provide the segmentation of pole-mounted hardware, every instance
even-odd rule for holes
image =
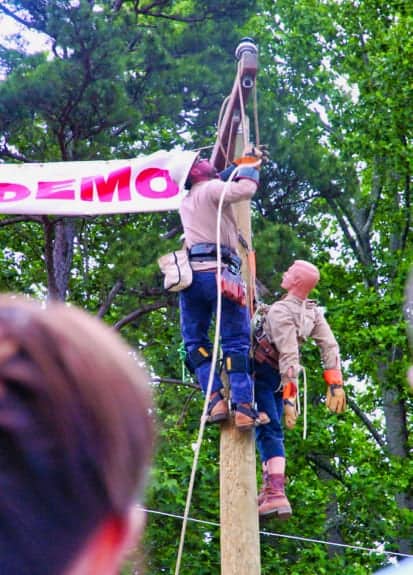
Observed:
[[[235,51],[235,56],[238,61],[237,72],[224,114],[220,125],[218,129],[217,139],[212,152],[210,160],[219,171],[225,168],[234,158],[236,136],[242,117],[242,111],[241,106],[245,106],[249,96],[255,85],[257,71],[258,69],[258,50],[253,38],[245,37],[240,42]]]

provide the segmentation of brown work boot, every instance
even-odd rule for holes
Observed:
[[[235,426],[241,431],[247,431],[254,428],[260,424],[258,412],[254,409],[250,403],[237,403],[235,410]]]
[[[277,515],[278,519],[283,520],[289,519],[292,515],[292,510],[289,502],[285,494],[284,486],[285,478],[283,474],[269,474],[267,484],[263,501],[259,505],[258,511],[260,516],[263,517],[275,514]]]
[[[206,423],[218,423],[227,420],[229,417],[229,411],[228,404],[227,400],[223,397],[220,391],[212,393],[208,406]]]
[[[268,485],[268,474],[265,470],[263,473],[263,482],[260,490],[257,497],[258,505],[259,506],[263,503]]]

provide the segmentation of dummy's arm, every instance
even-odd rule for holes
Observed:
[[[346,407],[346,398],[343,386],[343,381],[340,362],[339,347],[332,331],[329,325],[322,314],[321,310],[317,309],[316,316],[316,321],[312,335],[319,348],[324,369],[323,377],[327,385],[327,391],[326,406],[333,412],[340,413],[345,411]]]

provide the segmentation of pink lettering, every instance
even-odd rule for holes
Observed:
[[[75,193],[73,189],[68,189],[68,185],[69,186],[76,182],[74,178],[70,180],[52,181],[39,181],[37,190],[36,199],[58,199],[71,200],[75,199]]]
[[[81,183],[80,198],[84,201],[93,201],[94,189],[96,189],[98,197],[101,202],[111,202],[116,188],[118,189],[118,193],[119,201],[131,201],[130,183],[131,169],[130,167],[125,167],[108,174],[107,182],[103,176],[83,177]]]
[[[162,199],[172,197],[179,193],[179,187],[171,177],[167,170],[156,168],[148,168],[139,173],[135,181],[135,186],[138,193],[144,197]]]
[[[22,200],[30,195],[30,190],[26,187],[22,185],[18,184],[6,183],[0,183],[0,202],[9,202],[18,201]],[[6,197],[6,194],[14,194],[14,197]]]

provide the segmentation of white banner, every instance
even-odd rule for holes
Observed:
[[[92,161],[22,164],[0,164],[0,213],[5,214],[93,215],[132,212],[151,212],[177,209],[184,194],[184,186],[190,167],[197,156],[197,152],[185,151],[160,151],[151,155],[129,160]]]

